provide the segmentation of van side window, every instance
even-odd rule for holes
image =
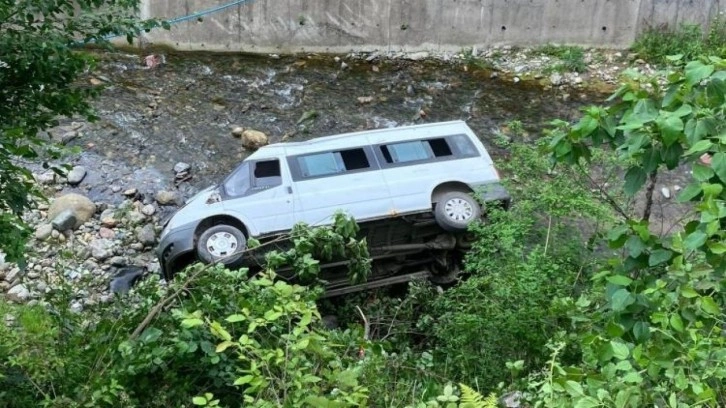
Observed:
[[[428,159],[432,157],[430,152],[427,150],[422,141],[413,141],[409,142],[398,143],[381,146],[381,150],[387,162],[392,163],[401,163]]]
[[[451,141],[452,141],[460,156],[468,156],[466,157],[474,156],[478,156],[479,154],[469,138],[466,135],[460,134],[449,137]]]
[[[279,160],[275,159],[276,160],[269,160],[256,162],[254,171],[253,184],[253,188],[264,188],[273,187],[281,184],[281,176]]]
[[[355,149],[345,150],[340,152],[345,168],[347,171],[369,168],[370,166],[368,159],[366,156],[364,149],[360,148]]]
[[[439,138],[437,139],[431,139],[427,140],[435,157],[440,157],[451,156],[453,153],[447,142],[445,138]]]
[[[343,161],[340,155],[332,152],[323,153],[303,156],[297,158],[300,169],[303,177],[313,177],[339,173],[345,170]]]
[[[344,172],[370,168],[371,167],[367,156],[363,148],[357,148],[339,151],[315,154],[297,157],[297,164],[299,165],[301,174],[303,178],[322,176]]]

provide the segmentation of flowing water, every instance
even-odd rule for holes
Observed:
[[[96,200],[108,199],[121,188],[135,187],[151,191],[173,184],[173,164],[183,161],[192,165],[193,180],[180,187],[184,195],[220,179],[248,154],[239,140],[232,136],[231,129],[238,126],[265,132],[273,143],[283,140],[297,141],[336,133],[391,126],[461,119],[466,121],[490,148],[495,158],[503,153],[492,143],[495,133],[510,121],[519,119],[532,137],[538,136],[547,122],[555,118],[574,119],[582,105],[602,100],[602,95],[580,91],[545,90],[534,81],[515,82],[511,79],[493,78],[489,71],[467,70],[460,64],[432,61],[341,59],[330,56],[299,56],[277,57],[244,55],[194,54],[167,54],[165,63],[150,69],[143,66],[141,55],[121,54],[101,54],[98,68],[92,81],[100,80],[106,87],[95,104],[100,120],[84,129],[81,137],[71,142],[83,147],[84,153],[74,160],[90,170],[85,189]]]

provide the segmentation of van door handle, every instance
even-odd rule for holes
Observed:
[[[292,195],[293,191],[291,186],[287,186],[287,191],[290,195],[291,193]]]

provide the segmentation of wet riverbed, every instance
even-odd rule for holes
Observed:
[[[466,120],[492,150],[494,157],[501,153],[491,143],[496,131],[512,120],[520,120],[533,138],[553,118],[573,119],[583,104],[601,101],[604,96],[583,91],[554,88],[545,90],[535,82],[500,78],[488,71],[465,68],[462,64],[433,61],[419,61],[336,58],[332,56],[293,56],[280,58],[265,56],[193,54],[166,55],[166,63],[150,69],[143,65],[141,55],[119,54],[101,54],[99,68],[88,81],[104,84],[105,89],[95,103],[100,119],[84,128],[80,137],[70,143],[84,147],[85,154],[75,160],[90,170],[85,189],[96,199],[103,200],[123,189],[134,187],[151,190],[172,184],[174,176],[172,168],[177,161],[192,164],[192,180],[183,186],[185,195],[222,177],[247,154],[240,141],[231,135],[231,129],[238,126],[265,132],[272,142],[301,140],[348,131],[458,119]]]

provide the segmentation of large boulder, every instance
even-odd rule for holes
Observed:
[[[13,287],[7,292],[6,297],[9,300],[18,303],[24,303],[30,297],[30,293],[24,284],[20,284]]]
[[[95,204],[89,199],[81,194],[69,193],[58,198],[51,204],[48,213],[48,220],[54,220],[57,216],[65,211],[70,210],[75,217],[76,221],[72,228],[77,228],[79,227],[92,218],[96,210]]]
[[[270,143],[266,134],[260,131],[249,129],[242,132],[242,143],[245,148],[252,149],[257,149]]]

